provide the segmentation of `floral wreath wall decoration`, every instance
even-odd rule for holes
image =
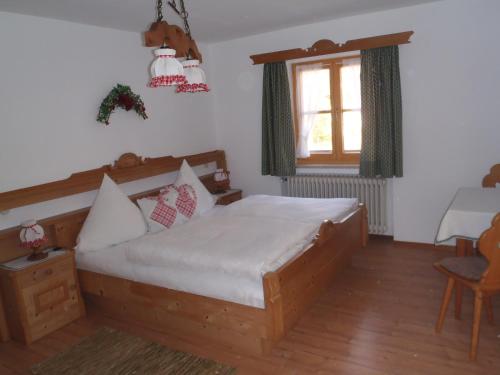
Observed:
[[[137,114],[144,119],[148,118],[146,113],[144,104],[140,96],[132,92],[129,86],[117,84],[110,92],[100,105],[97,121],[104,123],[105,125],[109,125],[110,116],[116,107],[122,108],[128,111],[133,108]]]

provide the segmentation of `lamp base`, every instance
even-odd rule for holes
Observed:
[[[27,257],[27,260],[30,261],[38,261],[44,259],[48,257],[48,253],[47,253],[40,249],[33,249],[33,250],[32,254]]]

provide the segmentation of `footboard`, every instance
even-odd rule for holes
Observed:
[[[268,330],[268,337],[272,337],[272,342],[263,343],[265,347],[271,348],[294,324],[341,271],[350,264],[353,252],[366,245],[368,236],[367,212],[364,205],[360,205],[357,210],[340,222],[336,223],[326,220],[322,224],[314,242],[310,246],[308,250],[292,259],[276,271],[267,273],[263,280]]]

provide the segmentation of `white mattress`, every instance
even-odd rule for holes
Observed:
[[[294,256],[306,250],[324,218],[339,221],[356,208],[358,203],[357,199],[320,199],[261,196],[249,197],[228,206],[218,206],[204,215],[178,227],[155,234],[149,234],[138,239],[97,251],[75,253],[79,269],[125,278],[131,280],[256,307],[264,308],[262,277],[266,272],[276,270]]]

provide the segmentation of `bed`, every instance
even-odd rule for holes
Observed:
[[[166,233],[161,232],[93,253],[76,254],[80,287],[88,305],[111,317],[144,325],[150,328],[183,337],[198,345],[218,345],[237,352],[266,353],[281,339],[317,297],[350,262],[352,253],[365,244],[367,239],[366,209],[354,200],[323,201],[280,197],[256,196],[246,198],[227,207],[217,207],[205,215]],[[68,179],[44,185],[0,194],[0,210],[72,194],[96,189],[104,172],[117,182],[129,181],[177,170],[184,158],[193,166],[214,162],[220,169],[225,167],[225,154],[221,151],[175,158],[171,157],[144,159],[129,153],[113,165],[73,175]],[[52,244],[71,248],[89,209],[84,209],[42,221]],[[0,259],[9,259],[17,234],[17,228],[0,231]],[[185,241],[193,231],[197,233],[196,239],[210,248],[210,253],[202,251],[199,243]],[[178,257],[179,251],[165,251],[165,242],[168,250],[180,242],[185,251]],[[211,189],[212,175],[200,178],[207,188]],[[259,250],[264,260],[252,263]],[[131,197],[137,199],[155,192],[149,191]],[[223,242],[211,241],[213,236],[223,238]],[[280,252],[274,249],[284,244]],[[248,250],[253,245],[255,255]]]

